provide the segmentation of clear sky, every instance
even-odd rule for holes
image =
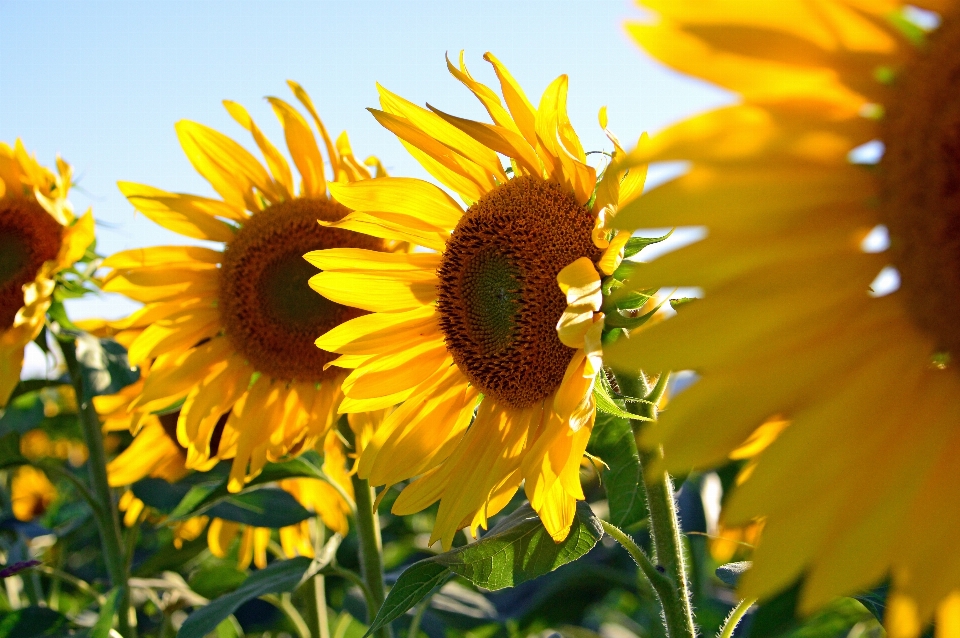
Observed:
[[[611,127],[628,146],[644,131],[652,132],[681,117],[730,101],[731,97],[702,83],[676,75],[649,59],[626,35],[624,22],[646,17],[628,0],[450,0],[178,1],[174,0],[90,1],[0,0],[0,139],[10,143],[17,137],[47,166],[58,152],[74,166],[79,184],[71,199],[79,213],[91,205],[98,220],[99,251],[104,254],[139,246],[190,242],[136,214],[114,185],[119,180],[140,182],[171,191],[215,195],[207,183],[193,170],[175,139],[174,122],[190,118],[218,129],[253,149],[249,136],[225,113],[220,100],[230,99],[244,104],[267,135],[283,148],[282,132],[263,96],[276,95],[293,101],[284,80],[298,80],[310,94],[332,135],[347,129],[358,156],[377,155],[392,174],[427,177],[390,132],[381,128],[364,108],[377,106],[376,81],[417,104],[428,102],[450,113],[485,120],[486,115],[475,98],[445,70],[444,53],[454,58],[464,48],[468,67],[481,81],[498,86],[482,54],[489,50],[508,66],[534,103],[550,81],[564,72],[570,76],[569,115],[588,150],[610,150],[597,125],[597,109],[607,104]],[[135,307],[109,295],[70,307],[73,316],[121,316]]]

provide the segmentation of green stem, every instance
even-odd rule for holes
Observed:
[[[663,607],[664,598],[668,600],[676,596],[675,588],[671,580],[666,577],[664,573],[659,572],[649,558],[630,536],[612,524],[601,520],[601,524],[605,532],[620,544],[630,555],[640,569],[642,574],[654,590]]]
[[[740,601],[736,607],[731,611],[726,620],[722,629],[717,638],[732,638],[733,633],[742,618],[753,604],[756,602],[757,598],[748,598]]]
[[[352,479],[357,509],[355,520],[359,542],[359,553],[361,572],[370,594],[371,607],[368,611],[368,623],[372,623],[385,599],[384,573],[382,559],[382,544],[377,513],[374,509],[373,491],[368,482],[353,473]],[[375,633],[380,638],[392,638],[392,631],[389,624]]]
[[[125,564],[125,554],[122,547],[120,522],[109,484],[106,469],[107,464],[100,421],[92,402],[85,392],[83,374],[76,355],[76,342],[72,336],[60,335],[59,342],[76,395],[79,408],[79,418],[89,452],[87,463],[92,491],[100,506],[92,509],[100,533],[107,570],[112,586],[120,589],[120,599],[118,603],[118,624],[121,635],[125,638],[136,638],[135,616],[131,615],[130,593]]]
[[[669,638],[696,638],[696,632],[690,597],[689,581],[687,577],[683,542],[674,495],[672,479],[666,471],[650,478],[644,471],[645,481],[643,486],[649,513],[653,556],[657,570],[670,581],[670,592],[659,593],[664,613],[664,621]],[[642,373],[638,376],[631,374],[616,374],[623,395],[644,398],[646,402],[628,403],[626,408],[635,414],[653,419],[657,416],[657,404],[665,392],[669,378],[669,372],[664,372],[659,376],[653,388],[649,390]],[[658,449],[654,454],[641,455],[641,463],[659,460],[661,453]]]
[[[382,556],[382,543],[377,512],[374,506],[375,500],[373,491],[367,480],[360,478],[355,471],[351,476],[354,495],[356,529],[359,543],[358,551],[362,577],[366,585],[368,608],[368,623],[372,624],[386,597]],[[355,436],[344,414],[338,425],[339,430],[350,446],[356,448]],[[374,634],[379,638],[393,638],[392,628],[389,623]]]
[[[306,618],[311,634],[314,638],[330,638],[329,621],[327,611],[325,587],[325,577],[322,573],[318,573],[306,583],[305,594],[305,603],[307,614]],[[325,527],[319,516],[314,519],[314,556],[320,557],[325,541]]]
[[[420,624],[426,610],[429,606],[431,598],[429,597],[419,604],[409,627],[408,634],[408,638],[418,638]]]

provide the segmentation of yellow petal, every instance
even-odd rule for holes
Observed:
[[[316,140],[307,123],[300,114],[280,98],[267,97],[283,127],[288,148],[293,159],[303,180],[301,196],[312,197],[320,197],[326,194],[326,185],[323,162]]]
[[[254,194],[254,189],[259,190],[271,203],[277,200],[271,181],[263,166],[239,144],[215,130],[192,121],[182,120],[175,124],[178,138],[188,158],[198,172],[208,180],[216,191],[223,197],[225,202],[237,208],[245,208],[251,211],[259,211],[261,207]]]
[[[415,309],[432,302],[436,297],[436,281],[434,273],[429,273],[426,280],[410,279],[380,275],[333,272],[322,272],[310,278],[309,283],[311,288],[331,300],[341,304],[359,308],[373,312],[395,312]]]
[[[532,104],[528,99],[520,86],[502,63],[492,54],[492,53],[488,52],[482,57],[492,65],[500,83],[502,94],[519,131],[532,147],[536,147],[537,143],[536,126],[536,112]]]
[[[323,271],[364,272],[373,273],[385,271],[418,271],[435,272],[440,265],[441,255],[437,253],[391,253],[354,248],[334,248],[309,252],[304,255],[304,259]]]
[[[411,217],[441,229],[453,229],[464,212],[452,198],[439,188],[422,180],[410,178],[392,178],[388,177],[345,184],[331,184],[330,189],[332,197],[350,209],[363,212],[384,212]]]
[[[438,328],[435,307],[427,305],[410,311],[395,313],[375,313],[362,316],[339,325],[317,339],[316,345],[328,351],[346,354],[377,354],[385,351],[399,343],[411,343],[428,336],[437,334]]]
[[[416,386],[443,365],[448,356],[445,344],[439,340],[428,340],[420,343],[416,342],[396,353],[371,357],[353,371],[343,382],[343,391],[345,395],[355,399],[368,399],[393,394]]]
[[[292,174],[286,160],[276,147],[262,133],[243,106],[235,102],[224,99],[223,103],[230,115],[243,127],[250,132],[265,158],[268,167],[283,198],[288,199],[292,196],[294,189]]]
[[[153,221],[170,230],[189,237],[214,241],[228,242],[234,238],[234,229],[216,217],[237,218],[236,209],[226,203],[190,195],[170,193],[147,186],[128,182],[118,182],[118,186],[134,207]]]

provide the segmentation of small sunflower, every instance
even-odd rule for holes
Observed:
[[[112,487],[127,487],[145,477],[161,478],[169,482],[176,482],[190,474],[186,466],[186,451],[178,442],[176,436],[177,412],[160,416],[149,415],[130,445],[107,465],[108,479]],[[280,481],[278,486],[291,494],[308,510],[316,512],[326,527],[342,535],[347,535],[350,507],[339,494],[339,489],[352,496],[352,486],[347,468],[347,459],[336,431],[330,431],[325,438],[325,456],[323,468],[328,477],[337,481],[338,489],[319,479],[299,478]],[[234,540],[239,536],[238,561],[241,568],[246,568],[252,562],[261,569],[266,566],[266,552],[272,533],[271,528],[259,528],[217,518],[198,516],[177,523],[174,528],[174,543],[178,548],[207,530],[208,544],[212,553],[220,558],[227,555]],[[278,534],[285,555],[290,558],[300,555],[314,556],[308,520],[298,524],[280,528]],[[126,490],[119,503],[127,527],[135,524],[145,510],[145,504],[133,494],[133,490]],[[130,420],[130,414],[121,408],[113,413],[102,414],[106,429],[124,429]]]
[[[757,457],[725,509],[726,524],[737,526],[766,517],[753,568],[742,580],[742,595],[767,597],[803,576],[802,609],[809,612],[835,597],[891,580],[886,623],[891,636],[916,636],[936,612],[940,633],[960,623],[960,559],[954,537],[960,521],[960,378],[956,361],[960,354],[960,121],[960,5],[954,0],[924,0],[907,5],[888,0],[866,0],[768,3],[740,1],[674,2],[647,0],[642,3],[660,15],[654,23],[630,26],[636,41],[664,63],[737,92],[743,101],[681,122],[655,137],[635,161],[687,160],[690,171],[619,212],[617,227],[703,226],[708,238],[639,269],[629,287],[699,286],[705,297],[641,336],[618,342],[608,355],[614,363],[654,369],[692,369],[702,375],[641,438],[645,445],[663,444],[667,469],[682,471],[724,463],[766,419],[791,421]],[[900,275],[899,290],[870,290],[879,272]],[[866,164],[869,150],[883,151],[880,161]]]
[[[44,514],[56,498],[58,493],[56,488],[42,470],[28,465],[17,467],[12,476],[10,490],[11,505],[15,517],[22,521],[30,521]]]
[[[375,485],[391,485],[419,476],[402,491],[392,510],[398,514],[414,513],[440,500],[433,538],[448,548],[457,529],[486,527],[488,518],[504,508],[524,480],[528,498],[554,539],[565,539],[572,523],[577,499],[583,499],[578,470],[595,418],[593,382],[602,364],[601,333],[604,327],[600,278],[618,267],[629,233],[611,233],[607,227],[619,204],[642,191],[643,171],[635,171],[621,184],[622,174],[609,171],[599,181],[566,114],[567,76],[552,81],[535,109],[505,67],[490,53],[485,55],[499,79],[504,100],[470,75],[461,57],[459,69],[448,61],[448,70],[479,98],[494,122],[490,125],[419,107],[379,86],[382,109],[371,112],[437,180],[461,197],[465,208],[439,187],[419,179],[387,178],[331,186],[332,196],[354,212],[328,226],[419,245],[423,252],[392,254],[353,249],[323,250],[305,256],[323,271],[310,280],[311,287],[333,301],[373,313],[344,323],[316,340],[319,347],[342,355],[334,364],[353,369],[344,382],[342,412],[365,411],[400,404],[381,424],[358,460],[358,474]]]
[[[266,168],[235,141],[200,124],[183,120],[176,125],[179,140],[192,164],[211,184],[222,200],[169,192],[123,181],[118,186],[138,210],[164,227],[193,238],[223,243],[223,250],[196,246],[152,247],[121,252],[107,259],[104,291],[121,293],[146,305],[128,319],[129,325],[145,328],[130,344],[130,363],[151,367],[132,409],[139,416],[178,408],[177,439],[186,448],[188,468],[203,468],[216,457],[233,459],[230,487],[235,492],[268,461],[308,448],[324,437],[335,421],[343,372],[326,366],[333,357],[311,346],[317,335],[363,313],[310,294],[306,281],[317,271],[302,259],[304,253],[321,248],[345,247],[375,251],[388,249],[387,243],[377,238],[318,225],[317,220],[337,221],[348,211],[328,197],[320,148],[307,120],[287,102],[271,96],[269,101],[284,128],[287,146],[301,177],[298,191],[285,157],[267,140],[242,106],[228,101],[224,103],[231,116],[252,135],[265,160]],[[295,95],[309,113],[324,143],[335,182],[351,182],[371,178],[370,170],[355,159],[345,133],[334,144],[301,86],[288,82]],[[219,451],[215,456],[210,441],[219,432]],[[379,163],[372,157],[365,163],[382,173]]]
[[[38,336],[43,327],[46,313],[51,304],[59,273],[70,268],[83,257],[94,238],[94,220],[90,211],[77,220],[67,197],[71,182],[71,167],[58,157],[56,174],[37,163],[18,139],[12,148],[0,141],[0,408],[4,407],[20,378],[24,347]]]

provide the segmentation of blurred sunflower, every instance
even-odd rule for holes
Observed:
[[[19,521],[30,521],[37,517],[42,516],[57,497],[57,490],[42,470],[28,465],[24,465],[17,468],[11,479],[10,492],[11,504],[14,515]]]
[[[176,432],[178,414],[174,412],[162,416],[150,415],[144,419],[140,430],[129,446],[107,465],[108,479],[112,487],[127,487],[145,477],[161,478],[169,482],[179,481],[191,472],[186,467],[186,450],[177,443]],[[323,468],[326,475],[337,482],[338,489],[319,479],[298,478],[280,481],[278,486],[291,494],[307,509],[317,513],[326,527],[342,535],[347,535],[350,506],[338,492],[342,490],[352,497],[352,487],[347,467],[347,459],[337,433],[332,430],[326,436],[324,447],[325,454]],[[240,567],[245,569],[252,562],[261,569],[267,565],[267,548],[272,536],[271,528],[260,528],[222,519],[197,516],[177,523],[174,527],[174,544],[178,547],[198,537],[206,528],[208,545],[212,553],[219,557],[227,556],[234,540],[239,536],[237,559]],[[311,539],[309,519],[295,525],[279,528],[278,535],[284,554],[289,558],[299,555],[313,556],[313,543]],[[127,526],[133,525],[143,514],[146,505],[128,489],[123,495],[119,504]],[[102,414],[106,429],[119,429],[129,423],[130,415],[121,409],[113,413]],[[212,444],[214,455],[218,441],[215,434]]]
[[[58,157],[56,174],[39,164],[27,152],[18,138],[13,148],[0,141],[0,409],[5,406],[20,377],[24,347],[38,336],[44,325],[45,315],[52,302],[58,275],[83,257],[94,238],[94,220],[90,211],[77,220],[67,197],[71,184],[71,167]]]
[[[271,97],[269,101],[284,128],[288,150],[302,178],[297,192],[288,162],[260,131],[242,106],[228,101],[224,103],[231,116],[252,135],[265,160],[266,168],[236,142],[200,124],[183,120],[176,125],[179,140],[192,164],[211,184],[222,200],[169,192],[123,181],[118,186],[138,210],[164,227],[193,238],[223,243],[223,250],[194,246],[155,247],[125,251],[107,258],[104,291],[119,292],[146,305],[129,318],[129,325],[144,329],[130,344],[130,363],[150,366],[150,373],[132,407],[136,416],[178,408],[177,439],[187,450],[187,468],[202,468],[218,457],[233,460],[230,489],[236,492],[270,460],[308,448],[323,437],[335,421],[343,372],[326,366],[333,357],[311,346],[316,336],[363,312],[324,300],[306,290],[308,277],[317,271],[302,259],[304,253],[319,248],[346,247],[385,251],[387,244],[380,239],[318,225],[317,220],[337,221],[348,211],[328,197],[320,148],[307,120],[284,100]],[[298,84],[288,82],[295,95],[309,113],[323,141],[336,182],[351,182],[371,178],[369,170],[355,159],[345,133],[332,143],[308,96]],[[217,454],[210,448],[215,431],[220,433]],[[380,164],[372,157],[365,162],[382,174]]]
[[[397,514],[414,513],[440,500],[431,543],[438,539],[448,548],[457,529],[469,526],[474,533],[509,502],[523,480],[530,502],[555,540],[565,539],[573,521],[576,499],[582,499],[579,465],[595,419],[594,379],[601,366],[602,299],[601,279],[619,266],[629,233],[612,233],[607,226],[619,204],[642,191],[644,171],[634,170],[622,185],[623,174],[608,171],[599,183],[566,113],[567,76],[552,81],[535,109],[506,68],[490,53],[485,55],[499,79],[504,100],[470,75],[461,58],[459,68],[447,61],[448,70],[482,102],[494,124],[477,122],[417,106],[379,86],[382,110],[370,110],[381,124],[394,133],[423,167],[467,204],[466,210],[438,186],[417,179],[387,178],[330,186],[333,197],[354,212],[328,226],[419,245],[430,252],[392,254],[353,249],[322,250],[308,254],[306,259],[324,271],[310,279],[311,287],[333,301],[374,313],[341,324],[317,340],[317,346],[342,355],[335,365],[354,369],[344,381],[342,412],[370,410],[401,403],[381,424],[359,459],[358,474],[375,485],[391,485],[418,476],[399,496],[392,510]],[[502,167],[500,154],[510,159],[510,168]]]
[[[792,2],[644,0],[660,18],[629,28],[640,45],[666,64],[737,92],[743,102],[696,116],[667,129],[634,156],[633,161],[688,160],[687,174],[653,191],[618,215],[617,227],[704,226],[708,238],[642,267],[624,289],[698,285],[706,297],[640,337],[619,341],[608,354],[614,364],[655,369],[693,369],[702,375],[641,438],[645,446],[664,444],[667,469],[682,471],[724,463],[766,418],[778,415],[793,420],[750,465],[750,474],[727,503],[725,523],[738,527],[761,515],[766,521],[751,571],[742,580],[742,596],[769,596],[803,576],[801,608],[808,612],[837,597],[892,579],[886,622],[890,636],[915,636],[936,611],[939,632],[956,631],[960,618],[960,556],[953,550],[960,502],[960,379],[954,359],[960,354],[960,225],[960,101],[955,78],[960,70],[960,17],[954,0],[921,0],[908,6],[891,0]],[[900,289],[891,294],[874,279],[883,270],[900,273]]]

